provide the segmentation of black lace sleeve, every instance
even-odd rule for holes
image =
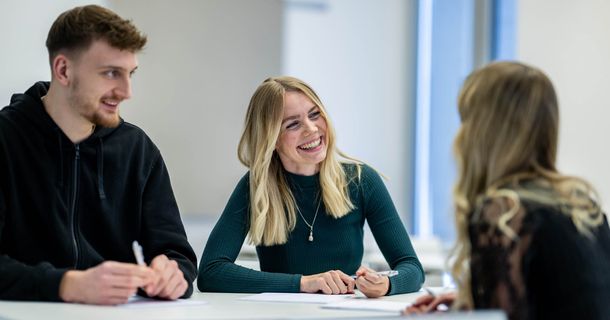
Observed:
[[[529,307],[527,301],[527,287],[522,271],[532,239],[533,232],[532,227],[525,223],[525,210],[522,206],[504,227],[500,222],[508,210],[508,200],[500,198],[486,201],[480,209],[473,213],[469,227],[469,233],[471,244],[471,281],[474,305],[476,309],[503,309],[510,319],[527,319]]]

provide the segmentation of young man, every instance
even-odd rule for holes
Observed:
[[[158,149],[142,130],[119,118],[119,104],[131,96],[131,76],[138,66],[136,55],[146,43],[146,39],[131,22],[102,7],[92,5],[72,9],[61,14],[51,27],[46,43],[49,53],[52,75],[51,83],[38,82],[23,94],[14,95],[9,105],[0,111],[0,299],[61,301],[98,304],[122,304],[141,287],[141,294],[166,299],[188,298],[192,293],[192,283],[196,275],[196,257],[187,240],[170,183],[168,172]],[[137,265],[132,248],[134,239],[142,245],[147,265]]]

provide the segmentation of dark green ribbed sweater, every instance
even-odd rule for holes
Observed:
[[[391,268],[400,272],[390,279],[390,294],[406,293],[419,290],[424,281],[424,272],[388,192],[379,175],[369,167],[363,164],[361,179],[353,179],[349,186],[351,199],[356,208],[339,220],[327,215],[322,202],[314,227],[314,242],[308,242],[309,228],[298,214],[295,228],[290,234],[286,244],[271,246],[256,246],[261,271],[256,271],[234,264],[248,232],[249,182],[248,173],[241,179],[233,192],[225,209],[209,237],[201,259],[197,287],[202,291],[227,292],[299,292],[301,275],[315,274],[332,270],[340,270],[347,274],[353,274],[360,267],[363,255],[363,224],[367,221],[379,247]],[[310,176],[299,176],[284,171],[299,208],[309,223],[313,220],[317,205],[320,188],[318,175]],[[348,176],[355,176],[355,165],[344,165]]]

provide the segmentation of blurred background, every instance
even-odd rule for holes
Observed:
[[[604,107],[609,99],[610,49],[610,2],[602,0],[178,0],[123,0],[89,1],[65,0],[1,0],[0,9],[4,16],[0,21],[0,71],[0,102],[7,106],[12,93],[23,92],[36,81],[51,79],[45,42],[50,25],[60,13],[75,6],[93,3],[103,5],[130,19],[150,38],[147,47],[139,56],[140,66],[133,80],[133,98],[122,105],[122,117],[144,129],[161,150],[171,174],[173,187],[190,240],[199,255],[235,184],[247,171],[237,160],[236,150],[250,96],[265,77],[288,74],[305,80],[318,92],[336,128],[339,148],[371,165],[390,178],[385,182],[434,286],[443,273],[445,256],[454,239],[454,230],[451,197],[456,175],[451,143],[459,124],[456,101],[459,88],[470,71],[493,60],[519,60],[542,68],[555,84],[560,100],[561,119],[559,167],[563,172],[584,177],[598,188],[603,208],[610,197],[610,171],[606,166],[610,156],[604,135],[610,111]],[[365,262],[383,269],[383,259],[369,234]],[[251,247],[245,246],[240,260],[256,269],[255,255]]]

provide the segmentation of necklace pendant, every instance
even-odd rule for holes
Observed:
[[[313,242],[314,238],[313,237],[313,232],[311,229],[310,232],[308,239],[309,242]]]

